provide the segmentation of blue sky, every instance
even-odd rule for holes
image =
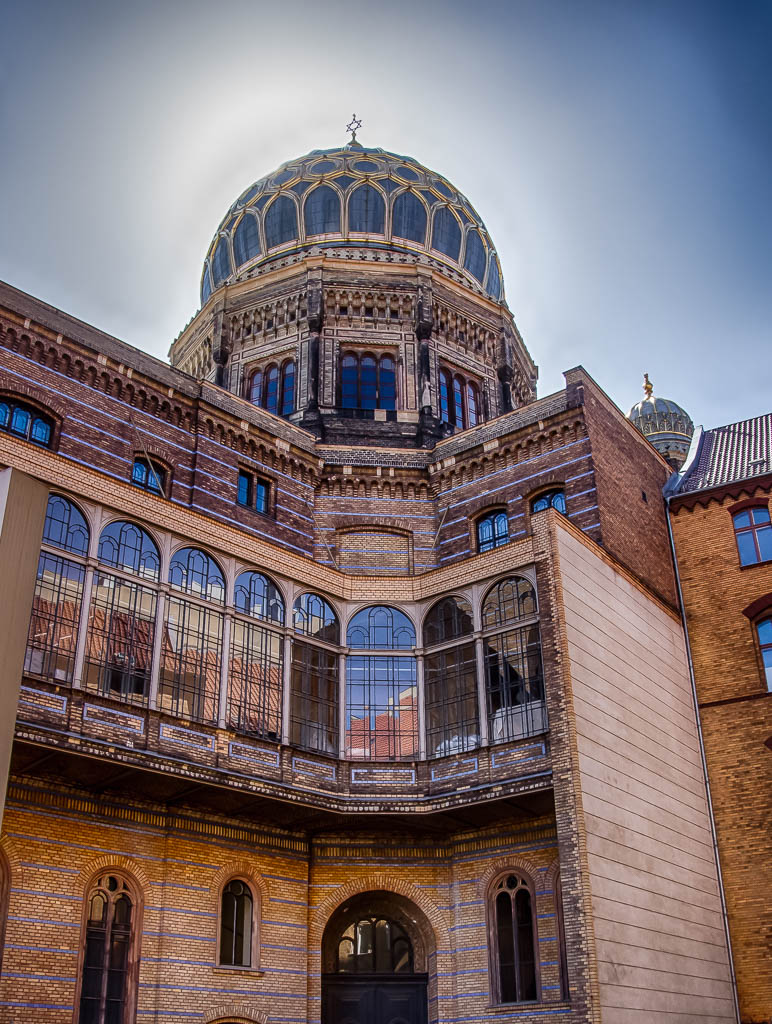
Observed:
[[[201,264],[211,237],[227,207],[246,186],[292,156],[339,144],[353,109],[363,118],[362,143],[412,155],[456,183],[481,213],[500,253],[508,302],[540,371],[540,395],[562,387],[561,372],[581,362],[625,411],[641,396],[641,374],[649,372],[657,393],[680,401],[698,423],[713,427],[772,409],[772,3],[703,0],[444,2],[406,0],[263,3],[255,0],[43,3],[6,3],[0,47],[0,183],[0,278],[160,357],[197,308]]]

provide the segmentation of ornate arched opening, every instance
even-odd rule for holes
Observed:
[[[322,1024],[428,1024],[429,966],[436,951],[434,934],[430,924],[418,907],[405,897],[389,891],[373,891],[358,894],[345,901],[331,916],[325,928],[322,941]]]

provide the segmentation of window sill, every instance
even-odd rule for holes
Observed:
[[[743,565],[743,564],[738,565],[741,571],[747,570],[754,569],[758,567],[768,567],[772,566],[772,559],[765,559],[754,562]]]
[[[554,1002],[549,1002],[542,1000],[534,1000],[511,1003],[495,1004],[490,1004],[485,1008],[485,1012],[490,1015],[499,1014],[505,1014],[510,1015],[519,1011],[530,1014],[534,1012],[534,1009],[554,1011],[558,1009],[569,1008],[572,1004],[566,1000],[562,1000]]]
[[[238,965],[220,965],[218,964],[213,966],[213,971],[234,974],[240,974],[249,975],[255,977],[259,977],[263,975],[264,971],[258,967],[250,967]]]

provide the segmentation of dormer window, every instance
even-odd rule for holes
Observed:
[[[131,481],[133,485],[155,494],[165,495],[166,469],[154,460],[143,457],[136,457],[133,462]]]

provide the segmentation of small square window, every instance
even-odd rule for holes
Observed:
[[[248,507],[252,506],[253,479],[252,475],[244,471],[240,470],[238,476],[238,489],[237,500],[239,504]]]

